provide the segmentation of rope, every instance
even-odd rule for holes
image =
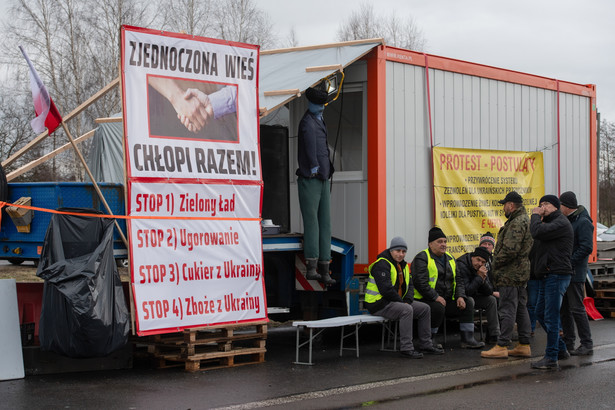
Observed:
[[[261,221],[261,218],[244,218],[222,217],[205,217],[159,216],[148,216],[144,215],[140,216],[114,215],[113,216],[104,214],[80,213],[61,211],[51,209],[35,207],[31,206],[14,204],[0,201],[0,209],[6,206],[28,209],[31,210],[56,214],[67,215],[83,216],[110,219],[122,219],[129,220],[138,219],[148,220],[146,219],[161,220],[218,220],[223,221],[227,220],[234,221]]]

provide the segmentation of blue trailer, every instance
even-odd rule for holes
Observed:
[[[67,207],[92,208],[108,214],[92,183],[74,182],[34,182],[30,183],[8,183],[8,203],[15,203],[20,197],[31,197],[31,206],[53,210]],[[41,252],[46,233],[52,214],[48,212],[35,211],[30,226],[30,232],[19,232],[15,224],[7,213],[3,211],[0,232],[0,258],[15,264],[19,264],[25,261],[33,261],[37,263]],[[100,190],[114,215],[125,215],[125,202],[123,185],[115,183],[99,183]],[[127,259],[127,250],[116,228],[114,236],[114,254],[117,260]],[[126,231],[125,220],[121,219],[118,223],[125,234]]]

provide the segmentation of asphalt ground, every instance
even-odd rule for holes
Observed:
[[[531,343],[533,358],[486,359],[480,358],[480,350],[461,349],[457,325],[450,323],[446,351],[443,356],[428,356],[418,360],[403,358],[398,353],[380,351],[380,325],[365,325],[360,330],[360,357],[347,350],[339,357],[339,329],[328,329],[314,344],[313,366],[293,364],[295,357],[295,329],[287,326],[271,329],[268,334],[266,359],[264,363],[190,373],[181,367],[160,369],[154,367],[141,347],[136,350],[133,367],[129,369],[29,376],[23,379],[0,382],[0,409],[53,408],[159,409],[248,408],[276,407],[281,408],[353,408],[368,405],[387,405],[391,399],[409,400],[475,385],[483,385],[530,375],[542,377],[543,372],[530,369],[530,362],[543,356],[546,339],[545,333],[538,327]],[[596,348],[593,356],[575,357],[560,362],[563,372],[574,374],[593,364],[615,362],[615,318],[590,323]]]

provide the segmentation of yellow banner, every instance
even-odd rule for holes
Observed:
[[[440,227],[448,238],[449,251],[456,257],[472,251],[479,243],[480,237],[488,231],[495,237],[506,220],[502,206],[498,201],[503,199],[509,191],[515,191],[523,197],[528,215],[544,194],[544,173],[542,152],[497,151],[435,147],[433,151],[434,179],[435,223]]]

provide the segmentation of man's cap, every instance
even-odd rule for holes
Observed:
[[[560,209],[560,200],[554,195],[549,194],[544,196],[540,199],[539,204],[540,204],[544,202],[548,202],[558,209]]]
[[[495,246],[495,239],[492,233],[490,232],[486,232],[480,239],[479,245],[481,245],[486,242],[488,242]]]
[[[328,93],[322,89],[318,87],[311,87],[306,90],[305,94],[307,99],[314,104],[322,105],[326,103],[328,98]]]
[[[565,191],[567,192],[562,193],[559,198],[561,205],[568,207],[566,208],[576,209],[578,208],[578,204],[576,196],[574,192],[570,191]]]
[[[446,238],[446,236],[442,230],[438,227],[432,227],[429,231],[428,242],[431,242],[441,238]]]
[[[395,250],[400,249],[407,250],[407,244],[405,240],[401,237],[397,236],[398,237],[395,237],[391,240],[389,249],[391,250]]]
[[[486,261],[489,261],[491,256],[490,252],[486,249],[486,248],[478,246],[480,247],[476,247],[474,251],[471,255],[472,257],[477,256],[482,258]]]
[[[500,204],[504,204],[508,202],[512,202],[518,204],[522,204],[523,202],[523,198],[515,191],[511,191],[509,192],[508,192],[504,199],[499,201]]]

